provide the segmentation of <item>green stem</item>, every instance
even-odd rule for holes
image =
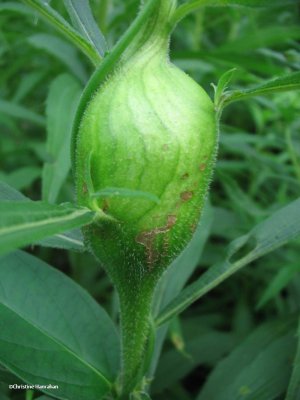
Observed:
[[[153,282],[136,288],[135,296],[128,296],[126,292],[120,293],[121,332],[122,336],[122,364],[121,387],[121,395],[120,399],[127,400],[130,394],[140,383],[147,367],[147,355],[150,357],[147,351],[147,346],[151,332],[151,307],[155,283]]]
[[[34,392],[33,390],[26,390],[26,393],[25,400],[33,400]]]
[[[93,46],[89,43],[77,32],[54,10],[49,6],[35,0],[22,0],[25,4],[36,10],[45,21],[52,25],[55,29],[61,33],[81,51],[89,58],[93,65],[97,66],[102,59],[100,55]]]

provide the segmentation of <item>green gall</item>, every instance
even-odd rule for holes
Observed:
[[[171,28],[170,20],[176,4],[176,0],[157,0],[146,3],[155,6],[152,13],[103,82],[103,77],[107,62],[99,74],[102,81],[95,90],[98,75],[93,76],[81,102],[74,131],[73,162],[78,203],[97,211],[97,219],[83,230],[85,239],[91,250],[107,271],[119,294],[121,319],[122,351],[121,398],[128,399],[128,394],[137,386],[149,365],[148,355],[151,347],[151,304],[155,287],[164,270],[180,253],[191,239],[201,215],[214,165],[217,145],[217,120],[213,104],[206,92],[187,75],[171,63],[168,57],[169,39]]]
[[[132,283],[156,277],[176,258],[190,240],[200,218],[213,169],[217,143],[217,131],[214,105],[204,90],[193,80],[169,61],[168,55],[169,33],[166,23],[161,20],[173,11],[172,1],[162,6],[160,12],[145,28],[128,49],[115,70],[99,88],[87,105],[76,137],[76,163],[75,168],[78,203],[101,212],[99,220],[85,229],[85,236],[93,252],[108,271],[116,285],[130,277]],[[121,194],[116,190],[116,195],[94,195],[108,188],[121,188]],[[145,196],[128,196],[131,192],[145,193]],[[152,200],[151,195],[159,199],[159,203]]]

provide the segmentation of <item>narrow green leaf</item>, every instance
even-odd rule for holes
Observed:
[[[86,83],[87,75],[82,63],[78,56],[76,49],[66,41],[56,36],[42,33],[39,33],[31,36],[27,39],[29,44],[38,49],[43,50],[52,55],[62,62],[63,64],[67,66],[70,71],[83,83]]]
[[[219,105],[218,104],[222,95],[226,90],[228,86],[228,85],[232,79],[233,76],[236,71],[236,68],[233,68],[223,74],[220,78],[218,82],[217,86],[215,90],[215,97],[214,99],[215,105]]]
[[[236,101],[248,99],[249,98],[255,96],[265,95],[274,93],[279,92],[295,90],[300,90],[300,72],[295,72],[288,75],[274,79],[265,83],[249,89],[229,91],[229,92],[223,94],[223,98],[221,98],[220,103],[223,108],[228,105]]]
[[[0,201],[0,254],[8,252],[16,248],[25,246],[36,242],[47,237],[67,231],[81,226],[87,224],[92,221],[94,214],[89,209],[77,207],[69,203],[58,205],[52,205],[42,202],[34,202],[33,201]]]
[[[291,370],[291,366],[290,359],[293,355],[296,347],[295,334],[295,317],[287,320],[269,322],[259,327],[254,331],[226,358],[219,363],[208,378],[197,400],[238,400],[242,399],[257,400],[274,400],[280,398],[285,392]]]
[[[219,104],[221,99],[224,92],[226,92],[228,86],[233,77],[234,73],[236,72],[236,68],[233,68],[223,74],[220,78],[218,82],[217,86],[213,85],[215,91],[214,102],[216,109],[218,110],[220,109]]]
[[[47,137],[46,150],[50,157],[51,161],[46,163],[43,170],[42,193],[43,200],[51,203],[55,203],[60,190],[66,178],[71,166],[70,155],[70,144],[72,125],[82,89],[76,80],[70,75],[65,74],[59,76],[52,82],[47,100],[46,112],[47,120]]]
[[[95,51],[94,47],[88,42],[75,30],[71,26],[63,17],[52,8],[50,7],[49,3],[39,0],[22,0],[26,5],[37,11],[40,16],[48,23],[52,25],[57,31],[61,33],[79,49],[89,58],[94,65],[98,65],[101,60],[101,58],[97,51]],[[21,10],[15,10],[18,11],[23,11]]]
[[[284,0],[284,5],[282,0],[228,0],[189,0],[177,8],[173,16],[172,24],[176,25],[179,21],[192,12],[202,7],[216,7],[233,6],[252,7],[256,8],[273,7],[278,7],[278,6],[298,4],[298,0]]]
[[[147,192],[127,189],[125,188],[109,187],[99,191],[91,194],[91,197],[99,198],[100,197],[126,197],[143,198],[154,202],[159,205],[160,200],[157,196]]]
[[[256,259],[263,256],[268,253],[285,244],[300,235],[300,199],[298,199],[276,212],[270,217],[255,227],[247,234],[233,241],[229,247],[227,259],[223,262],[216,264],[210,268],[196,281],[185,288],[178,297],[173,300],[159,315],[156,320],[156,324],[160,325],[167,321],[184,310],[191,304],[203,296],[226,279]]]
[[[63,233],[48,237],[34,244],[35,244],[47,247],[51,247],[69,250],[81,251],[85,251],[85,247],[83,241],[83,237],[79,229],[75,229],[68,232]],[[11,187],[5,183],[0,181],[0,200],[20,201],[32,201],[26,197],[20,192]]]
[[[11,116],[15,118],[25,120],[31,122],[36,125],[44,127],[45,125],[45,118],[31,111],[20,105],[18,105],[12,102],[0,99],[0,112]]]
[[[1,322],[0,339],[0,362],[7,368],[25,381],[31,384],[46,385],[50,384],[59,386],[56,390],[41,390],[49,395],[64,399],[99,400],[110,390],[119,368],[119,342],[116,330],[112,322],[104,310],[85,291],[63,274],[40,260],[24,252],[19,251],[0,258],[0,318]]]
[[[105,39],[102,33],[96,23],[93,17],[91,9],[88,1],[76,0],[65,0],[64,4],[70,16],[74,26],[77,28],[86,39],[98,52],[103,58],[107,50],[107,44]]]
[[[299,319],[298,333],[297,331],[298,346],[296,354],[293,365],[293,369],[291,377],[288,388],[287,394],[285,398],[285,400],[298,400],[300,397],[300,321]]]

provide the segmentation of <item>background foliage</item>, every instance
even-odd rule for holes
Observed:
[[[151,393],[152,399],[209,400],[264,400],[280,399],[295,400],[300,398],[300,356],[297,352],[297,322],[300,300],[300,241],[295,239],[264,257],[258,259],[193,304],[187,311],[172,320],[167,329],[165,324],[159,331],[160,342],[166,336],[160,359],[158,343],[152,365],[154,376]],[[1,180],[33,200],[46,200],[51,203],[72,202],[74,198],[69,153],[72,119],[82,89],[94,67],[77,49],[33,12],[20,12],[21,2],[2,1],[0,5],[0,119],[1,133],[0,150]],[[300,182],[300,92],[285,92],[232,104],[224,111],[220,128],[220,145],[216,171],[202,228],[186,253],[174,264],[161,285],[153,308],[157,311],[171,300],[185,282],[197,279],[213,264],[222,263],[228,256],[228,243],[247,234],[251,229],[299,196]],[[254,8],[237,7],[227,8],[203,8],[184,19],[173,33],[170,56],[173,62],[192,76],[213,96],[212,82],[216,85],[221,75],[232,68],[237,68],[229,88],[245,88],[300,69],[300,6],[282,1],[278,7]],[[90,254],[62,250],[67,239],[78,252],[82,246],[80,234],[74,231],[71,239],[59,238],[61,250],[48,247],[33,246],[27,250],[66,274],[83,287],[101,304],[116,323],[118,306],[116,298],[108,278]],[[106,37],[110,49],[136,15],[138,0],[91,0],[94,16]],[[249,240],[228,258],[233,263],[251,251],[255,244]],[[0,399],[24,399],[24,392],[8,392],[6,383],[1,384],[3,389]],[[50,5],[72,23],[62,1],[53,0]],[[7,382],[7,371],[0,368],[0,381]],[[279,217],[276,213],[274,224],[268,227],[270,236]]]

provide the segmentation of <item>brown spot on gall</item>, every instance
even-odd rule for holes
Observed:
[[[169,145],[168,144],[164,144],[162,147],[163,150],[165,151],[169,150]]]
[[[185,191],[187,192],[182,192],[180,195],[181,200],[184,202],[188,201],[189,200],[193,197],[193,192],[191,191]]]
[[[199,166],[199,170],[202,171],[204,171],[206,168],[206,164],[205,163],[201,163]]]
[[[184,173],[181,177],[182,180],[186,180],[189,176],[189,174],[188,173]]]
[[[168,232],[173,226],[176,222],[177,218],[175,215],[168,215],[166,225],[152,229],[152,230],[139,233],[135,238],[136,242],[146,247],[147,263],[151,270],[153,266],[157,260],[159,256],[158,252],[155,248],[155,239],[158,234],[163,234]],[[166,246],[165,237],[164,239],[164,247]]]

